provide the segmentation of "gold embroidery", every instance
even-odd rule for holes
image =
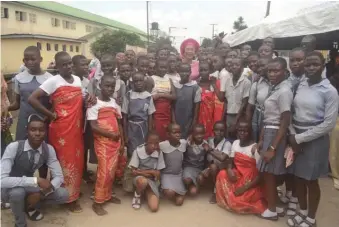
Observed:
[[[79,91],[70,92],[66,95],[59,97],[55,99],[54,98],[54,102],[59,104],[62,103],[63,103],[69,100],[74,98],[75,97],[81,95],[82,97],[82,93],[80,89]]]
[[[60,138],[58,142],[59,142],[60,145],[64,146],[66,142],[65,141],[63,138]]]
[[[68,112],[66,110],[62,109],[61,108],[61,112],[62,116],[67,116],[68,114]]]

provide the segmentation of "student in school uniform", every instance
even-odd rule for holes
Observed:
[[[129,63],[125,61],[126,62],[122,62],[119,66],[118,72],[117,73],[117,77],[124,82],[125,86],[125,94],[129,91],[131,90],[131,82],[132,68]]]
[[[175,203],[175,205],[180,206],[183,204],[186,192],[187,191],[184,184],[182,178],[183,174],[182,163],[183,165],[184,153],[186,152],[187,144],[186,140],[181,139],[181,129],[179,125],[173,123],[168,126],[168,140],[164,141],[160,143],[160,150],[163,152],[165,164],[166,167],[161,171],[161,188],[163,191],[165,197]]]
[[[325,62],[323,55],[319,52],[314,51],[307,54],[305,61],[305,74],[307,79],[301,81],[297,89],[293,104],[294,109],[292,122],[295,132],[291,132],[290,141],[293,150],[296,154],[294,165],[294,174],[296,177],[296,188],[300,209],[299,213],[289,219],[288,226],[312,227],[316,226],[316,214],[320,199],[320,187],[317,179],[328,174],[329,143],[329,134],[335,126],[338,113],[338,106],[339,100],[337,91],[330,83],[327,79],[322,79],[322,72],[324,68]]]
[[[204,170],[206,153],[204,147],[205,143],[207,146],[207,141],[204,140],[205,130],[204,125],[198,124],[193,126],[192,132],[192,136],[190,138],[187,142],[187,149],[184,154],[183,167],[183,180],[187,190],[191,196],[196,196],[199,191],[199,187],[203,181],[202,171]]]
[[[130,158],[133,152],[139,145],[144,144],[147,133],[152,130],[153,126],[153,115],[156,110],[155,109],[153,100],[152,96],[149,92],[145,90],[145,75],[139,72],[137,72],[132,75],[133,90],[127,92],[123,100],[122,110],[124,123],[123,126],[124,126],[125,140],[127,140],[128,155]]]
[[[172,121],[180,125],[181,129],[181,136],[186,139],[191,131],[192,126],[197,123],[198,119],[198,115],[200,107],[201,95],[201,89],[196,81],[189,81],[189,77],[191,73],[191,66],[186,63],[181,63],[179,69],[179,73],[181,78],[180,83],[174,83],[175,91],[177,99],[176,98],[175,104],[173,110]]]
[[[251,83],[244,74],[244,63],[243,59],[239,58],[232,59],[231,76],[227,77],[221,81],[221,89],[220,87],[221,97],[218,98],[227,103],[226,112],[226,121],[229,137],[235,137],[235,128],[238,120],[245,110],[248,100],[250,90],[251,86]]]
[[[135,189],[134,196],[132,202],[132,207],[135,209],[141,209],[141,196],[144,195],[147,201],[149,209],[153,212],[157,212],[159,208],[159,203],[160,195],[159,191],[160,175],[160,171],[165,168],[165,163],[162,151],[160,150],[159,143],[159,138],[158,134],[154,132],[150,132],[147,136],[145,144],[137,147],[133,154],[129,164],[129,168],[132,168],[132,172],[134,176],[133,185],[134,183]]]
[[[88,65],[87,63],[88,61],[85,56],[81,55],[76,55],[72,57],[73,69],[73,73],[74,75],[79,77],[81,81],[82,89],[83,102],[85,102],[86,98],[88,95],[88,89],[89,81],[87,78],[89,72],[88,69]],[[94,181],[89,177],[92,173],[88,171],[87,165],[88,159],[88,150],[90,149],[90,145],[89,141],[91,140],[90,135],[91,135],[89,130],[85,122],[84,123],[85,126],[84,131],[84,169],[83,178],[87,183],[91,183]],[[83,109],[84,117],[86,114],[86,108],[87,110],[85,103],[83,103]],[[85,117],[83,121],[86,121]]]
[[[168,77],[174,82],[178,83],[180,80],[180,76],[177,72],[177,58],[175,54],[170,54],[168,58],[167,57],[168,65],[168,71],[166,75]]]
[[[259,140],[258,148],[261,158],[257,166],[263,176],[265,187],[266,199],[268,203],[268,207],[260,216],[261,218],[269,220],[277,220],[279,216],[284,216],[285,214],[283,208],[277,206],[277,185],[283,178],[286,173],[285,160],[284,156],[286,145],[286,137],[291,115],[291,106],[293,98],[292,92],[286,79],[287,64],[285,59],[278,57],[269,61],[268,68],[268,79],[272,85],[272,89],[267,96],[264,102],[264,111],[263,126]]]
[[[298,48],[294,48],[290,53],[289,58],[289,65],[291,72],[291,73],[287,80],[290,84],[292,90],[294,93],[302,79],[305,79],[304,68],[304,63],[306,54],[305,50],[299,47]]]
[[[56,66],[60,74],[53,77],[44,82],[37,90],[32,93],[28,100],[32,107],[46,116],[52,121],[49,127],[49,141],[55,149],[65,176],[65,186],[69,192],[70,196],[68,202],[68,207],[71,212],[82,212],[81,206],[77,202],[80,195],[80,189],[82,178],[84,160],[83,133],[83,100],[81,88],[81,81],[79,77],[72,75],[72,60],[70,56],[67,52],[58,52],[55,57]],[[47,109],[40,103],[39,99],[45,96],[49,96],[52,102],[54,113]],[[89,96],[86,101],[91,101]]]
[[[154,114],[154,125],[155,129],[159,135],[161,141],[166,140],[167,134],[167,126],[171,123],[172,113],[172,104],[176,98],[175,91],[172,80],[167,77],[166,73],[168,70],[168,63],[167,59],[158,59],[156,63],[156,67],[157,71],[156,75],[152,75],[149,79],[152,84],[152,95],[156,111]]]
[[[125,57],[126,61],[130,64],[133,69],[135,68],[136,60],[135,62],[136,58],[136,55],[134,51],[132,50],[126,50],[125,53]]]
[[[103,203],[110,202],[118,204],[122,202],[118,198],[112,195],[112,188],[118,163],[119,155],[120,151],[123,151],[123,133],[120,119],[122,118],[120,108],[116,101],[111,96],[113,95],[115,87],[115,78],[109,75],[105,75],[101,78],[100,87],[101,94],[97,98],[97,103],[87,110],[87,119],[93,131],[95,151],[98,161],[98,165],[94,196],[94,201],[92,208],[95,213],[100,216],[106,215],[107,211],[103,207]]]
[[[267,76],[267,67],[269,60],[268,58],[260,58],[258,65],[258,70],[259,80],[253,83],[251,87],[250,94],[247,107],[246,108],[246,114],[247,120],[252,122],[252,136],[255,142],[259,141],[262,125],[264,105],[265,100],[268,94],[270,86]]]
[[[201,183],[202,185],[207,178],[212,178],[213,184],[213,192],[211,197],[208,203],[215,204],[216,202],[216,190],[215,185],[217,176],[220,170],[224,168],[226,162],[229,157],[231,150],[232,145],[229,140],[225,138],[226,134],[226,126],[223,121],[219,121],[215,123],[213,128],[214,136],[208,139],[208,147],[205,146],[206,151],[208,151],[207,157],[207,161],[208,167],[203,171],[202,176],[204,177]]]
[[[249,80],[253,83],[253,82],[258,80],[258,62],[260,58],[259,53],[255,51],[251,51],[248,56],[246,60],[248,68],[246,68],[247,70],[247,76]]]
[[[217,176],[216,187],[216,196],[218,205],[223,208],[230,211],[242,214],[261,214],[266,208],[263,193],[260,187],[260,176],[255,163],[261,158],[257,152],[256,144],[251,137],[251,123],[244,118],[241,118],[238,123],[237,134],[239,139],[235,141],[232,145],[229,162],[226,169],[221,170]]]
[[[23,62],[28,69],[18,74],[14,77],[14,88],[15,98],[13,103],[8,107],[8,111],[14,111],[19,110],[18,120],[16,128],[15,140],[23,140],[27,139],[27,135],[26,131],[28,115],[29,116],[32,114],[37,114],[42,117],[44,116],[34,109],[28,102],[28,98],[34,91],[38,89],[40,85],[44,83],[48,79],[54,77],[50,73],[46,72],[41,69],[41,65],[42,59],[40,51],[37,47],[33,46],[28,46],[24,51],[24,55]],[[43,97],[39,100],[46,108],[50,109],[51,107],[48,97]],[[47,166],[43,165],[39,171],[40,177],[47,178]],[[48,139],[48,134],[46,134],[46,142]]]
[[[54,77],[50,73],[43,71],[41,67],[42,58],[40,52],[38,48],[34,46],[30,46],[25,49],[23,54],[24,56],[23,60],[27,68],[28,69],[18,74],[14,78],[14,87],[15,97],[14,102],[8,107],[8,111],[14,111],[19,110],[18,121],[16,129],[16,140],[22,140],[27,139],[26,129],[28,116],[32,114],[37,114],[43,116],[39,113],[28,103],[28,97],[42,84],[49,78]],[[46,108],[51,108],[48,97],[45,97],[40,100]]]

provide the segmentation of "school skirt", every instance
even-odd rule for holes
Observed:
[[[170,190],[174,191],[178,194],[181,195],[185,195],[186,193],[186,189],[182,179],[183,175],[182,173],[178,174],[161,174],[161,188],[164,190]]]
[[[327,134],[323,136],[309,142],[304,143],[300,144],[301,148],[301,152],[296,155],[294,162],[294,175],[298,177],[302,178],[306,180],[315,180],[322,176],[328,175],[329,157],[329,135]],[[296,128],[297,134],[305,132],[307,130],[303,130]]]
[[[148,185],[156,196],[159,198],[159,184],[160,186],[159,182],[157,182],[148,178],[147,177]],[[133,183],[135,187],[136,185],[136,180],[141,177],[144,178],[143,176],[137,176],[133,179]]]
[[[285,165],[286,167],[286,162],[284,156],[286,145],[286,136],[284,136],[281,141],[279,145],[276,149],[276,153],[275,155],[268,163],[263,160],[263,158],[260,159],[257,165],[258,170],[261,172],[265,172],[270,173],[276,175],[282,175],[286,173],[287,171]],[[274,139],[278,131],[278,129],[270,128],[264,128],[263,149],[262,147],[263,152],[267,151]]]
[[[189,178],[190,180],[191,178],[195,186],[198,186],[197,179],[199,175],[203,170],[199,168],[187,166],[188,167],[184,167],[183,172],[183,179]]]

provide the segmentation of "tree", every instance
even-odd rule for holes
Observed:
[[[124,52],[126,47],[126,44],[134,46],[144,47],[145,45],[138,35],[131,33],[119,30],[110,33],[106,33],[101,36],[101,37],[91,44],[91,49],[92,53],[96,55],[98,57],[102,56],[105,53],[113,53]]]
[[[234,20],[233,28],[236,32],[239,31],[240,31],[247,28],[247,26],[245,22],[243,17],[241,15],[235,22]]]
[[[212,43],[212,39],[208,38],[204,38],[202,42],[201,47],[205,48],[210,47],[211,47],[213,42]]]
[[[170,46],[170,52],[177,52],[177,50],[172,46],[172,42],[169,37],[159,37],[154,40],[155,42],[156,43],[149,45],[155,47],[156,49],[157,50],[158,50],[164,47],[164,45],[166,46]]]

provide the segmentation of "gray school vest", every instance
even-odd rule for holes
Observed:
[[[24,148],[25,140],[19,140],[18,143],[17,153],[10,173],[10,177],[20,177],[24,176],[29,177],[33,177],[35,171],[41,167],[44,163],[47,163],[48,157],[48,147],[46,143],[44,141],[42,144],[42,154],[41,154],[38,163],[30,162],[30,157],[35,154],[32,153],[28,156],[28,152],[32,152],[31,150],[27,151],[24,151]]]

